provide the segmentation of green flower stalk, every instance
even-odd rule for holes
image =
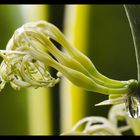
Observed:
[[[137,91],[136,89],[133,93],[135,94],[131,94],[127,99],[126,104],[126,108],[130,116],[133,116],[135,118],[138,116],[140,116],[140,97],[139,93],[140,89],[139,86],[140,88],[140,52],[139,54],[140,48],[140,42],[139,38],[140,32],[139,28],[140,26],[140,5],[135,5],[136,4],[132,5],[124,5],[125,10],[127,18],[128,18],[129,23],[132,34],[132,36],[134,44],[136,58],[137,66],[138,82]]]
[[[136,80],[132,80],[124,81],[114,80],[107,77],[98,72],[98,71],[90,59],[72,45],[65,37],[58,28],[51,24],[45,21],[37,21],[33,22],[27,23],[15,31],[14,35],[12,37],[9,41],[6,47],[6,50],[1,50],[0,53],[4,60],[2,62],[0,68],[1,83],[0,88],[3,89],[5,84],[9,82],[14,89],[20,89],[20,87],[32,87],[36,88],[41,87],[52,87],[59,82],[61,75],[64,75],[68,79],[74,84],[86,90],[87,90],[104,94],[109,95],[109,100],[97,105],[121,103],[126,101],[129,95],[136,91],[138,84]],[[48,65],[58,71],[56,78],[52,77],[48,69]],[[57,48],[56,42],[64,48],[64,52]]]

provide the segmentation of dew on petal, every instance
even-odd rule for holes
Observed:
[[[125,106],[126,104],[126,110],[129,116],[129,117],[134,118],[139,118],[140,116],[140,101],[138,97],[136,96],[128,96],[126,100]]]

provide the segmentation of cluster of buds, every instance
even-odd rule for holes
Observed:
[[[109,95],[109,100],[104,102],[98,105],[100,105],[117,103],[121,103],[128,99],[128,96],[123,96],[132,92],[138,85],[136,80],[123,81],[115,80],[109,78],[105,76],[98,72],[98,71],[90,59],[81,52],[68,41],[63,34],[58,28],[51,24],[45,21],[38,21],[34,22],[27,23],[22,26],[16,30],[12,37],[9,41],[6,47],[6,50],[0,50],[0,55],[4,58],[0,66],[0,76],[1,80],[0,89],[3,89],[6,83],[9,82],[14,89],[20,89],[20,87],[32,87],[36,88],[41,87],[51,87],[58,83],[60,79],[61,75],[63,75],[74,84],[81,88],[86,90],[100,93]],[[58,71],[56,78],[52,77],[49,70],[50,66]],[[60,50],[56,44],[56,42],[62,47],[64,51]]]

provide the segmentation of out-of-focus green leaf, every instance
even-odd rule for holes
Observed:
[[[86,108],[85,103],[85,99],[86,95],[84,90],[79,88],[75,86],[66,79],[64,77],[62,80],[60,92],[61,96],[61,120],[61,131],[63,132],[67,131],[80,119],[86,116],[85,112]],[[87,41],[88,37],[87,30],[89,11],[89,5],[67,5],[65,8],[64,30],[64,33],[70,42],[82,52],[85,53],[87,52],[86,47],[87,49]]]
[[[29,131],[29,135],[49,135],[53,134],[53,129],[52,131],[53,126],[52,105],[52,96],[53,96],[49,88],[41,88],[37,89],[29,88],[27,89],[28,97],[27,95],[28,101],[28,117]],[[40,20],[48,20],[49,16],[48,11],[49,13],[48,6],[46,5],[25,5],[21,6],[23,17],[24,22],[28,22]]]

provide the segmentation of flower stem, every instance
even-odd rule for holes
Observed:
[[[140,5],[124,5],[124,6],[126,13],[130,26],[131,30],[134,43],[135,52],[137,65],[138,75],[138,82],[140,82]]]

